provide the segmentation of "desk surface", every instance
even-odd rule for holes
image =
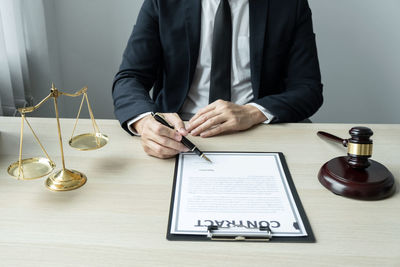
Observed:
[[[76,191],[62,192],[51,192],[44,187],[44,179],[29,181],[17,181],[7,174],[7,165],[18,160],[20,118],[0,117],[0,266],[134,266],[269,266],[276,265],[289,266],[400,266],[400,198],[398,190],[393,197],[382,201],[365,202],[336,196],[320,185],[317,178],[318,169],[329,159],[346,154],[346,150],[339,145],[321,140],[315,133],[319,130],[324,130],[345,138],[352,125],[338,124],[299,124],[261,125],[245,132],[207,139],[192,138],[203,150],[216,151],[229,149],[233,151],[280,151],[284,153],[296,187],[318,242],[309,244],[278,243],[180,242],[166,241],[166,234],[175,159],[161,160],[147,156],[141,148],[140,139],[126,134],[115,120],[97,120],[99,127],[110,139],[109,144],[97,151],[80,152],[69,147],[68,142],[75,120],[61,119],[66,167],[84,172],[88,178],[88,183]],[[373,159],[385,164],[396,178],[397,188],[400,175],[400,125],[366,125],[373,129],[374,150]],[[33,119],[29,120],[51,157],[60,169],[61,161],[55,119]],[[23,158],[41,155],[41,150],[27,127],[25,127]],[[80,120],[77,129],[78,134],[92,130],[89,120]]]

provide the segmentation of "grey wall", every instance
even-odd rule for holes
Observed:
[[[114,1],[104,0],[43,0],[46,25],[47,43],[49,52],[47,62],[45,56],[39,61],[34,51],[31,56],[35,62],[31,68],[37,72],[30,76],[34,83],[33,94],[36,102],[45,97],[49,92],[51,82],[55,82],[56,87],[62,91],[73,92],[85,86],[89,88],[88,93],[89,99],[96,118],[114,118],[111,91],[112,81],[121,61],[123,51],[137,17],[142,1],[136,0],[118,0]],[[60,104],[60,117],[76,117],[79,106],[81,100],[62,97],[58,100]],[[48,104],[33,115],[49,117],[54,116],[53,106]],[[37,44],[36,49],[40,50],[39,46],[43,40],[36,35],[38,31],[37,26],[34,30],[35,36],[30,37]],[[86,109],[82,112],[82,117],[89,117]],[[41,24],[39,19],[30,19],[35,24]],[[50,72],[42,66],[49,65]],[[37,2],[42,0],[26,0],[26,2],[33,1]]]
[[[322,108],[312,119],[317,122],[381,123],[400,123],[400,36],[400,0],[386,0],[382,1],[370,0],[309,0],[312,8],[323,81],[325,88],[324,92],[325,102]]]
[[[400,0],[377,1],[373,0],[309,0],[313,13],[324,87],[325,103],[319,112],[311,119],[315,122],[384,123],[400,123],[400,78],[400,71]],[[43,0],[48,38],[50,73],[45,71],[34,75],[36,80],[33,94],[36,102],[47,95],[50,82],[55,81],[58,88],[71,92],[79,89],[85,85],[89,85],[89,98],[97,118],[114,118],[111,96],[111,83],[120,63],[122,53],[142,2],[141,0]],[[60,113],[64,117],[75,117],[80,100],[61,101]],[[52,116],[52,112],[44,109],[37,116]],[[39,69],[40,59],[35,62]]]

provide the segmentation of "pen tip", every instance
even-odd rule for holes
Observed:
[[[203,158],[211,163],[213,162],[203,154],[203,156],[202,154]]]

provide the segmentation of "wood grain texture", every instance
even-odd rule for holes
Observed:
[[[261,125],[245,132],[206,139],[191,137],[193,141],[204,151],[252,151],[283,152],[285,156],[296,187],[318,242],[311,244],[275,243],[177,242],[166,241],[166,234],[175,159],[161,160],[147,156],[142,150],[139,138],[130,136],[122,130],[116,120],[97,120],[99,127],[110,139],[109,144],[99,150],[83,152],[74,150],[68,146],[68,139],[72,131],[74,120],[61,119],[66,167],[80,171],[87,175],[89,181],[82,188],[68,192],[51,192],[44,187],[44,179],[29,181],[17,181],[7,174],[7,166],[18,159],[20,118],[0,117],[0,266],[327,266],[400,266],[400,199],[398,191],[390,198],[380,201],[361,201],[335,196],[318,182],[317,174],[322,164],[335,157],[347,154],[342,145],[323,141],[315,134],[320,130],[346,137],[352,124],[295,124]],[[365,125],[373,130],[374,152],[372,159],[382,163],[393,173],[398,187],[400,172],[400,162],[398,155],[400,148],[400,125]],[[60,169],[61,164],[55,119],[31,118],[31,123],[49,154],[57,165],[56,170]],[[25,157],[43,155],[29,131],[25,131],[23,152]],[[77,134],[90,131],[90,120],[79,120]]]

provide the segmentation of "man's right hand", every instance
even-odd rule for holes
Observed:
[[[176,129],[168,128],[155,120],[151,115],[146,116],[133,124],[132,126],[141,136],[141,140],[144,150],[148,155],[160,158],[170,158],[181,152],[186,152],[190,150],[181,143],[182,136],[186,136],[188,133],[183,122],[176,113],[163,113],[164,118]]]

